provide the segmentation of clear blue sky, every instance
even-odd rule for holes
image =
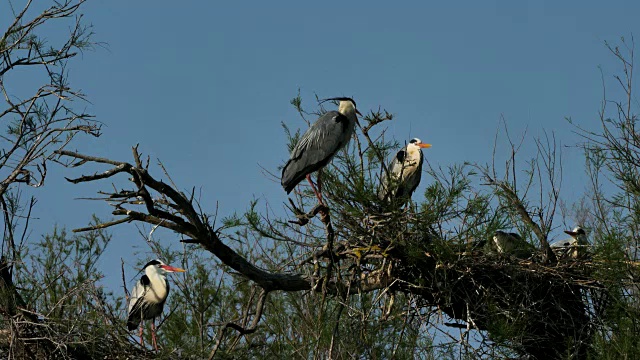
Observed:
[[[389,130],[400,142],[415,136],[434,145],[426,154],[432,164],[445,166],[466,161],[490,162],[492,141],[502,113],[513,133],[519,134],[527,128],[531,136],[541,135],[543,129],[556,132],[564,145],[574,145],[578,139],[564,119],[567,115],[588,127],[597,127],[597,112],[602,96],[600,65],[607,77],[620,69],[602,43],[640,32],[638,2],[559,1],[407,2],[390,6],[390,1],[256,2],[237,1],[187,2],[88,1],[83,10],[86,20],[94,25],[95,39],[107,45],[85,53],[70,66],[72,84],[84,90],[91,102],[86,108],[105,124],[103,138],[75,143],[77,149],[89,154],[131,161],[131,146],[139,143],[141,152],[162,160],[179,186],[201,188],[203,207],[212,213],[218,200],[222,215],[244,210],[253,197],[261,198],[276,207],[287,199],[279,184],[264,177],[259,166],[275,171],[288,157],[281,121],[295,128],[305,126],[288,102],[300,90],[307,107],[314,108],[313,97],[354,96],[361,111],[382,106],[397,115]],[[36,191],[39,201],[32,236],[48,232],[54,223],[71,227],[85,226],[93,213],[108,219],[111,209],[102,203],[73,199],[94,196],[97,185],[69,185],[60,176],[76,176],[81,173],[54,167],[44,189]],[[118,292],[120,257],[133,266],[132,250],[146,248],[134,225],[122,225],[113,231],[115,237],[103,262],[103,271],[115,273],[104,284]],[[565,152],[565,182],[562,195],[570,202],[583,191],[583,161],[579,151],[568,147]],[[177,241],[175,236],[167,232],[156,234],[164,241]],[[101,182],[100,187],[109,188],[109,182]],[[525,151],[534,148],[531,140]]]

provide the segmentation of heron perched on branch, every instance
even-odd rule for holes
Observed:
[[[354,133],[357,120],[357,115],[361,115],[357,108],[354,100],[346,97],[324,99],[323,102],[332,100],[339,101],[338,111],[329,111],[316,120],[300,139],[292,151],[289,159],[282,171],[281,185],[288,194],[306,177],[321,204],[323,204],[322,196],[311,180],[310,174],[326,166],[340,149],[344,148],[349,142]]]
[[[589,244],[585,230],[579,226],[577,226],[571,231],[565,231],[565,233],[571,236],[570,238],[557,241],[549,245],[560,257],[571,257],[575,259],[582,257],[587,253],[587,248]]]
[[[169,292],[169,284],[166,278],[166,273],[171,272],[186,272],[183,269],[170,266],[159,260],[152,260],[142,268],[145,273],[135,285],[131,292],[131,296],[129,301],[127,326],[129,331],[133,330],[145,320],[152,319],[152,344],[157,352],[157,345],[155,323],[155,318],[161,314]],[[143,336],[143,325],[141,325],[139,334],[141,343],[144,347]]]
[[[424,158],[421,148],[430,148],[431,144],[422,143],[421,139],[415,138],[409,141],[409,143],[396,154],[386,170],[390,173],[386,174],[383,168],[382,181],[378,194],[380,200],[393,200],[400,199],[402,204],[409,200],[412,194],[418,186],[420,182],[422,173],[422,165]]]

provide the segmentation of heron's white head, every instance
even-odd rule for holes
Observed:
[[[572,247],[569,253],[571,257],[576,258],[582,257],[587,253],[587,249],[584,247],[589,245],[586,234],[585,230],[579,226],[577,226],[571,231],[566,231],[564,232],[571,236],[573,240],[564,243]]]
[[[584,229],[579,226],[577,226],[571,231],[565,231],[565,233],[575,238],[581,237],[585,237],[586,235],[586,233]]]
[[[429,148],[433,145],[425,143],[424,142],[423,144],[421,140],[417,138],[414,138],[410,140],[408,145],[407,146],[407,150],[410,152],[416,151],[422,148]]]
[[[164,275],[169,272],[185,272],[186,270],[179,268],[170,266],[158,259],[150,261],[142,268],[148,276],[155,274]]]
[[[572,238],[576,240],[578,244],[584,245],[588,244],[587,236],[585,230],[579,226],[577,226],[571,231],[566,231],[564,232],[572,237]]]
[[[351,98],[345,97],[337,97],[335,98],[331,98],[323,100],[321,102],[334,100],[335,101],[339,101],[339,105],[338,112],[348,117],[354,116],[357,120],[356,114],[362,116],[362,115],[357,109],[355,101]]]

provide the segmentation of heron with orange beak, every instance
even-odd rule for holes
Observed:
[[[324,204],[321,194],[312,181],[310,174],[323,168],[332,160],[336,153],[347,145],[354,134],[357,121],[357,115],[361,115],[357,108],[354,100],[347,97],[339,97],[322,100],[321,102],[332,101],[339,101],[338,111],[329,111],[316,120],[300,139],[291,152],[290,158],[282,170],[281,184],[288,195],[303,179],[307,179],[320,203]]]
[[[582,257],[588,253],[589,243],[586,232],[581,226],[577,226],[570,231],[563,231],[567,234],[571,236],[569,239],[565,239],[554,242],[549,246],[561,257],[569,257],[577,259]]]
[[[152,344],[155,350],[158,350],[156,337],[155,318],[162,314],[163,307],[167,299],[170,287],[166,277],[166,273],[175,272],[186,272],[183,269],[170,266],[161,261],[156,259],[149,262],[142,268],[145,273],[135,285],[131,292],[131,296],[129,301],[127,326],[129,331],[134,330],[140,323],[140,342],[144,347],[143,334],[143,327],[144,320],[152,319]]]
[[[424,158],[422,149],[430,148],[432,144],[423,143],[419,138],[412,138],[404,148],[397,152],[387,169],[382,169],[381,184],[378,194],[379,200],[395,202],[399,200],[400,206],[404,205],[408,201],[420,182],[422,173],[422,165]]]

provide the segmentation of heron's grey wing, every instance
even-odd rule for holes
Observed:
[[[583,246],[587,245],[591,245],[590,244],[586,237],[580,236],[577,240],[578,244]]]
[[[301,181],[309,174],[327,165],[336,153],[349,142],[353,133],[354,126],[347,117],[336,111],[330,111],[319,118],[305,133],[301,138],[292,151],[290,160],[288,161],[283,169],[281,182],[283,186],[288,193]]]
[[[137,281],[132,291],[131,289],[128,309],[128,313],[127,326],[129,330],[134,330],[138,325],[142,319],[142,315],[141,313],[144,302],[144,297],[147,291],[150,282],[147,275],[143,275],[139,281]]]
[[[402,182],[401,189],[398,190],[399,193],[398,196],[402,196],[411,197],[412,193],[416,190],[421,180],[422,173],[423,157],[422,151],[419,152],[419,158],[417,166],[414,168],[404,170],[408,172],[406,175],[405,181]]]
[[[513,237],[518,240],[522,240],[522,238],[520,234],[511,232],[507,234]]]
[[[147,287],[150,283],[149,279],[147,275],[143,275],[139,281],[138,280],[130,293],[130,296],[128,309],[129,313],[130,313],[139,301],[144,298],[144,296],[147,290]]]
[[[393,158],[391,162],[387,165],[388,175],[385,171],[384,167],[382,167],[381,172],[381,185],[378,194],[379,199],[382,200],[393,197],[394,191],[394,186],[392,186],[392,183],[396,183],[406,156],[406,147],[402,148],[404,149],[399,150]]]
[[[567,247],[573,245],[575,241],[573,238],[569,238],[571,239],[564,239],[558,240],[550,244],[550,247],[553,248],[558,248]]]

